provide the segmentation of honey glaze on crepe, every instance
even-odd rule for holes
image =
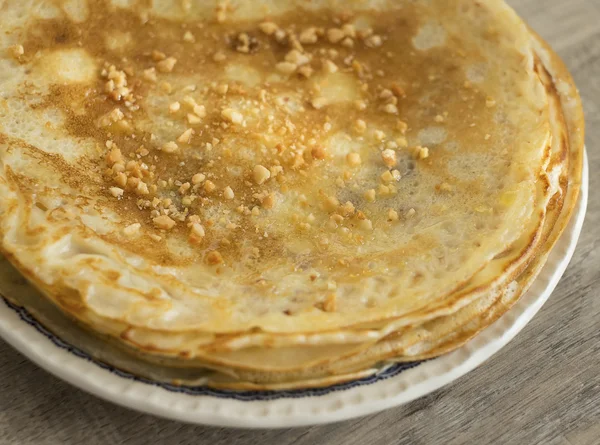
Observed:
[[[488,25],[490,10],[459,1],[449,14],[475,15],[474,38],[462,36],[455,16],[452,30],[429,20],[441,5],[397,2],[393,14],[386,10],[295,10],[263,20],[228,20],[228,8],[187,21],[163,18],[143,8],[134,12],[91,1],[83,18],[66,15],[31,22],[13,49],[13,60],[30,78],[6,101],[1,123],[9,160],[24,154],[45,165],[43,174],[11,168],[7,177],[45,217],[54,240],[62,240],[77,226],[86,229],[69,239],[70,263],[59,264],[37,256],[36,260],[57,275],[84,297],[83,305],[100,317],[166,329],[194,328],[225,331],[261,326],[274,331],[313,329],[326,322],[331,327],[406,312],[424,305],[437,293],[448,293],[463,283],[520,235],[518,228],[533,213],[534,180],[540,169],[548,136],[544,94],[529,76],[531,60],[514,48],[519,35],[501,34]],[[29,105],[28,118],[63,143],[40,142],[28,127],[6,118],[17,102]],[[492,46],[504,70],[497,70],[487,54]],[[56,205],[57,185],[69,205]],[[83,268],[81,277],[68,277],[71,267]]]

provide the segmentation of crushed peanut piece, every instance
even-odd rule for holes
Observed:
[[[398,212],[393,209],[389,209],[388,212],[388,221],[392,222],[394,221],[398,221],[399,219],[399,217]]]
[[[263,183],[270,178],[271,174],[269,170],[263,166],[259,164],[254,167],[253,172],[253,177],[255,181],[258,185]]]
[[[118,198],[123,196],[124,191],[122,188],[116,187],[110,187],[109,190],[113,197]]]
[[[210,251],[206,256],[206,260],[207,264],[212,265],[217,265],[222,263],[223,261],[222,255],[217,251]]]
[[[337,43],[339,42],[346,37],[346,34],[340,29],[336,28],[332,28],[328,30],[327,31],[327,37],[330,43]]]
[[[216,185],[210,180],[206,180],[204,183],[204,187],[203,187],[206,192],[209,193],[213,192],[216,188]]]
[[[171,113],[175,113],[180,110],[181,107],[179,102],[176,101],[176,102],[171,103],[169,106],[169,112]]]
[[[230,200],[234,199],[234,193],[231,187],[230,186],[226,186],[223,192],[223,196],[227,199]]]
[[[178,60],[172,57],[169,57],[157,63],[156,67],[159,72],[165,73],[169,73],[173,71],[174,67]]]
[[[429,149],[426,147],[419,146],[415,147],[413,151],[416,158],[416,159],[421,160],[425,159],[429,157]]]
[[[391,168],[395,166],[397,162],[396,152],[393,150],[389,149],[385,149],[382,153],[382,158],[385,165],[389,168]]]
[[[167,230],[169,230],[173,228],[176,224],[176,222],[167,215],[161,215],[152,219],[155,226],[156,227],[160,229]]]
[[[22,45],[18,44],[10,47],[9,50],[10,53],[13,58],[17,59],[24,54],[24,48]]]
[[[293,62],[283,61],[285,62],[280,62],[276,64],[275,68],[280,72],[284,73],[285,74],[291,74],[295,72],[297,68],[298,68],[296,64],[292,63]]]
[[[361,164],[362,160],[360,154],[354,152],[352,153],[347,154],[346,159],[347,163],[351,166],[355,167]]]
[[[199,240],[200,240],[205,237],[205,230],[203,226],[199,223],[197,222],[193,222],[190,227],[190,235],[194,237]]]
[[[127,236],[131,236],[134,235],[140,231],[141,225],[140,223],[134,223],[129,225],[123,229],[123,233]]]
[[[183,40],[188,43],[194,43],[195,41],[195,37],[189,30],[184,33]]]
[[[376,198],[376,191],[373,189],[369,189],[364,193],[364,197],[367,201],[372,202],[374,202]]]
[[[326,73],[332,74],[337,72],[338,68],[336,64],[330,60],[326,59],[322,61],[322,65],[323,69]]]
[[[189,128],[183,132],[177,139],[177,142],[184,144],[189,144],[190,140],[194,133],[194,129]]]
[[[243,115],[237,111],[231,108],[227,108],[223,110],[222,109],[221,115],[222,117],[232,123],[237,124],[242,124],[243,120]]]
[[[261,32],[265,34],[270,36],[274,34],[279,28],[275,23],[271,22],[264,22],[258,25],[258,26]]]
[[[384,111],[389,114],[398,114],[398,108],[396,105],[392,103],[387,103],[383,108]]]
[[[408,219],[412,218],[416,213],[416,211],[413,207],[406,212],[405,218],[406,217]]]
[[[157,80],[156,70],[153,66],[152,68],[146,69],[143,72],[143,78],[148,81],[152,82],[156,82]]]
[[[172,153],[176,152],[179,148],[177,144],[175,142],[171,141],[162,145],[161,150],[162,151],[163,151],[166,153]]]
[[[198,173],[192,177],[192,184],[196,185],[202,183],[206,178],[206,176],[204,174]]]

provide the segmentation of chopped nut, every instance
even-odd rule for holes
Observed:
[[[361,157],[359,153],[354,152],[352,153],[347,154],[346,158],[346,162],[351,166],[355,167],[361,164]]]
[[[228,92],[229,87],[228,84],[219,84],[216,89],[217,93],[224,95]]]
[[[115,147],[110,150],[106,157],[106,162],[111,166],[116,163],[122,163],[123,161],[123,157],[120,149]]]
[[[330,60],[326,59],[322,61],[322,65],[323,69],[325,72],[330,74],[335,73],[339,70],[336,64]]]
[[[385,165],[389,168],[391,168],[395,166],[397,162],[396,153],[394,150],[389,149],[385,149],[382,153],[382,158]]]
[[[336,310],[336,294],[334,293],[329,293],[322,305],[323,310],[326,312],[335,312]]]
[[[156,82],[157,80],[156,70],[153,66],[152,68],[146,69],[143,72],[143,78],[148,81],[152,82]]]
[[[201,123],[202,121],[202,119],[198,116],[192,113],[188,113],[186,117],[187,120],[190,125],[197,125]]]
[[[275,201],[275,197],[273,193],[271,193],[267,195],[261,200],[261,204],[263,208],[267,209],[271,209],[274,207]]]
[[[222,110],[221,115],[222,117],[232,123],[237,124],[241,124],[243,121],[243,115],[237,111],[233,109],[229,108],[225,108],[227,109]]]
[[[366,46],[375,48],[376,47],[380,47],[383,43],[382,39],[380,36],[376,35],[372,35],[365,39],[365,44]]]
[[[295,72],[297,68],[296,64],[290,62],[284,61],[285,62],[280,62],[276,64],[275,68],[280,72],[284,73],[285,74],[291,74]]]
[[[168,216],[166,215],[161,215],[152,219],[155,226],[156,227],[160,229],[167,230],[169,230],[173,228],[176,224],[176,222]]]
[[[137,184],[136,189],[136,194],[141,195],[145,195],[149,194],[149,192],[147,184],[141,181]]]
[[[295,49],[287,53],[285,57],[285,61],[288,62],[295,64],[297,66],[301,66],[307,64],[311,60],[310,56],[307,55]]]
[[[408,124],[403,121],[399,120],[397,123],[397,127],[401,134],[405,134],[408,128]]]
[[[307,78],[311,77],[314,73],[314,69],[307,65],[304,65],[298,69],[298,73],[304,77]]]
[[[275,23],[271,22],[264,22],[258,25],[261,32],[265,34],[270,36],[274,34],[279,28]]]
[[[336,28],[332,28],[327,31],[327,37],[330,43],[337,43],[339,42],[346,37],[346,34],[340,29]]]
[[[373,225],[371,220],[367,219],[362,219],[364,220],[359,220],[358,225],[359,228],[363,230],[371,230],[373,229]]]
[[[226,60],[226,56],[223,52],[219,51],[213,55],[213,61],[217,62],[221,62],[225,60]]]
[[[113,197],[118,198],[122,196],[123,196],[124,191],[122,188],[116,187],[110,187],[109,190]]]
[[[365,132],[366,131],[367,125],[365,121],[361,119],[357,119],[354,123],[354,129],[357,133],[361,134]]]
[[[355,108],[360,111],[364,111],[367,107],[367,105],[365,101],[361,100],[355,100],[354,103]]]
[[[385,139],[386,138],[386,134],[383,131],[379,130],[375,130],[374,133],[375,138],[379,141],[381,141]]]
[[[435,122],[439,123],[443,123],[445,120],[445,118],[441,115],[436,115],[434,119],[435,121]]]
[[[311,156],[316,159],[321,160],[325,159],[326,157],[326,152],[322,146],[316,146],[318,147],[314,147],[311,151]]]
[[[413,207],[406,212],[405,218],[406,217],[408,219],[412,218],[416,213],[416,211]]]
[[[181,107],[179,102],[174,102],[169,105],[169,109],[170,113],[175,113],[180,110],[180,106]]]
[[[197,173],[199,174],[195,174],[192,178],[192,184],[194,184],[194,185],[202,183],[206,178],[207,177],[203,174]]]
[[[164,81],[159,84],[159,88],[164,92],[169,95],[172,91],[172,85],[168,82]]]
[[[151,55],[153,60],[158,62],[163,60],[166,59],[166,54],[162,52],[157,50],[153,50]]]
[[[224,189],[223,194],[223,195],[226,199],[230,200],[234,199],[234,193],[231,187],[229,186],[228,186]]]
[[[399,216],[397,212],[393,209],[389,209],[388,212],[388,221],[393,222],[393,221],[397,221],[399,220]]]
[[[271,174],[269,170],[263,166],[259,164],[254,167],[253,172],[253,177],[255,181],[258,185],[263,183],[270,178]]]
[[[322,97],[319,97],[312,99],[311,104],[315,109],[320,109],[328,105],[329,104],[329,100],[326,98]]]
[[[372,202],[374,202],[376,198],[376,191],[373,189],[369,189],[364,193],[364,197],[367,201]]]
[[[186,130],[177,138],[177,142],[184,144],[189,144],[190,140],[194,133],[193,129],[190,128]]]
[[[183,38],[184,41],[190,43],[194,43],[195,41],[195,37],[189,30],[185,32]]]
[[[222,255],[217,251],[210,251],[206,256],[206,260],[207,264],[212,265],[217,265],[222,263],[223,261]]]
[[[156,67],[160,72],[165,73],[171,73],[174,67],[178,60],[172,57],[169,57],[157,63]]]
[[[10,47],[9,50],[10,53],[13,58],[17,59],[24,54],[24,48],[22,45],[18,44]]]
[[[171,141],[162,145],[161,150],[167,153],[172,153],[176,152],[179,148],[177,144],[175,142]]]
[[[203,226],[199,223],[197,222],[193,222],[190,227],[190,235],[198,240],[200,240],[205,237],[205,230]]]
[[[393,182],[395,179],[391,172],[388,170],[386,170],[380,177],[383,182]]]
[[[140,227],[141,229],[141,224],[139,223],[134,223],[129,225],[123,229],[123,233],[127,236],[132,236],[139,232]]]
[[[118,172],[115,176],[115,184],[116,182],[119,186],[124,187],[127,185],[127,176],[122,172]]]
[[[209,193],[213,192],[216,188],[216,186],[212,181],[208,180],[207,179],[204,183],[204,187],[203,187],[206,192]]]
[[[341,207],[341,209],[342,213],[346,216],[354,214],[355,210],[355,207],[352,202],[348,201]]]
[[[389,114],[398,114],[398,110],[397,106],[391,103],[387,103],[383,108],[384,111]]]
[[[413,151],[416,158],[416,159],[420,160],[425,159],[429,157],[429,149],[426,147],[419,146],[415,147]]]
[[[300,42],[303,44],[313,44],[317,42],[318,41],[318,37],[317,30],[315,27],[310,27],[303,30],[298,37]]]
[[[178,191],[181,195],[185,195],[189,190],[191,188],[191,184],[188,182],[182,184],[181,185],[178,190]]]

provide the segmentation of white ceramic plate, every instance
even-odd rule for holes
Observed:
[[[498,351],[525,327],[549,297],[563,274],[574,252],[586,212],[588,193],[588,169],[586,156],[584,161],[583,184],[578,204],[568,227],[551,253],[547,263],[529,290],[508,313],[459,350],[436,359],[418,364],[396,365],[374,377],[321,389],[274,392],[241,392],[219,391],[201,387],[179,387],[147,381],[93,360],[84,352],[64,342],[48,331],[23,309],[15,306],[0,298],[0,335],[10,344],[44,369],[82,389],[105,399],[130,408],[168,418],[194,423],[233,427],[266,428],[286,427],[328,423],[369,414],[405,403],[427,394],[455,380],[478,366]]]

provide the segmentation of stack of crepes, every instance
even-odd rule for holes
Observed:
[[[6,1],[2,4],[0,46],[0,230],[3,255],[42,293],[13,292],[2,274],[4,296],[44,317],[44,307],[58,308],[65,322],[94,334],[145,366],[147,378],[160,368],[182,376],[178,381],[234,389],[279,389],[324,386],[372,375],[391,363],[424,360],[456,349],[499,318],[530,286],[569,220],[579,192],[583,153],[583,119],[579,95],[560,58],[501,0],[370,0],[152,1]]]

